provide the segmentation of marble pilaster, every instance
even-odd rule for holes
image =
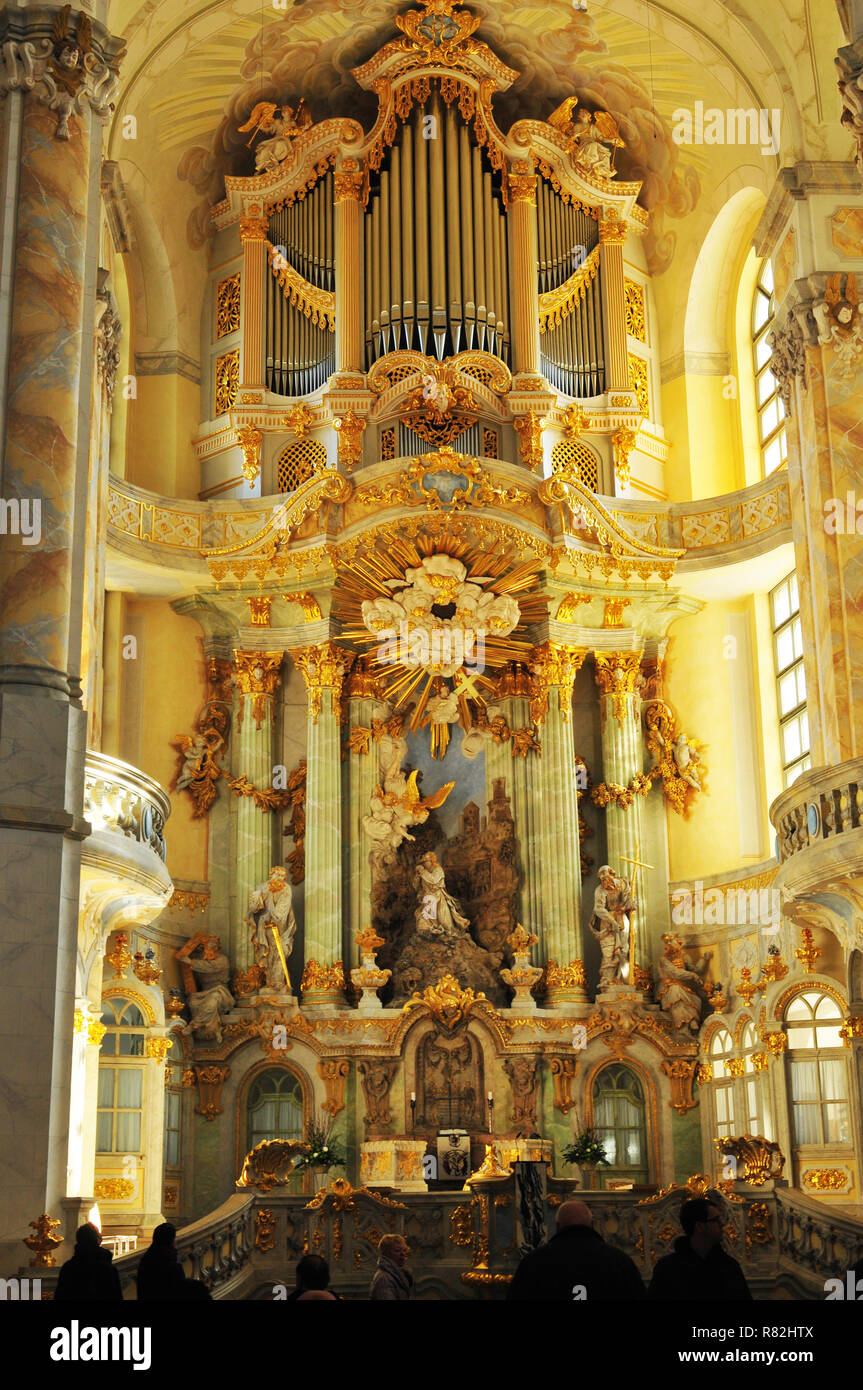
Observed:
[[[642,774],[644,760],[641,723],[641,701],[639,688],[642,650],[595,653],[595,678],[601,694],[602,777],[605,784],[629,789],[636,774]],[[635,918],[635,941],[629,958],[637,965],[645,962],[644,918],[647,901],[644,871],[625,860],[644,859],[643,797],[636,793],[627,807],[610,800],[606,808],[607,859],[615,873],[632,883],[639,910]]]
[[[346,965],[357,966],[360,961],[360,949],[356,942],[356,934],[370,925],[372,876],[370,858],[371,842],[363,827],[363,817],[369,813],[371,796],[380,779],[378,744],[372,740],[366,753],[349,753],[347,761],[347,793],[345,811],[345,843],[347,847],[347,870],[345,927],[342,946],[342,957]],[[350,678],[348,706],[349,728],[371,728],[373,720],[385,718],[390,708],[377,696],[375,679],[366,672],[355,669]]]
[[[605,389],[630,389],[626,337],[623,249],[626,237],[625,223],[600,221],[601,257],[601,280],[605,333]]]
[[[264,296],[269,270],[267,252],[267,219],[248,217],[241,220],[240,235],[243,248],[243,265],[241,287],[242,356],[241,371],[241,386],[262,388],[264,381]]]
[[[114,68],[121,47],[95,18],[86,70],[82,52],[52,36],[58,8],[7,7],[0,16],[0,41],[3,47],[4,136],[0,156],[4,192],[2,273],[0,283],[0,420],[4,441],[0,495],[7,504],[8,521],[0,540],[0,982],[0,1163],[5,1173],[0,1198],[0,1246],[12,1241],[17,1266],[28,1223],[46,1210],[57,1217],[66,1191],[81,840],[88,830],[82,816],[86,723],[80,685],[86,543],[86,519],[96,316],[102,121],[116,87]],[[63,57],[66,85],[54,82],[50,65]],[[20,1069],[21,1038],[26,1036],[28,1066]]]
[[[536,175],[531,172],[509,175],[510,200],[508,212],[512,329],[513,369],[516,374],[538,375],[540,368],[539,312],[537,268],[538,260],[538,240],[536,198]]]
[[[258,789],[272,786],[275,757],[275,697],[281,677],[282,651],[235,651],[236,686],[232,758],[235,776],[244,776]],[[236,864],[234,880],[234,901],[231,919],[231,960],[237,970],[246,970],[253,960],[249,930],[245,922],[249,894],[254,887],[267,879],[271,868],[276,862],[274,816],[258,808],[251,796],[237,797],[236,818]]]
[[[305,867],[305,964],[302,982],[303,1002],[317,1006],[344,1003],[345,978],[342,951],[341,774],[340,702],[343,682],[351,667],[354,655],[329,639],[319,645],[296,649],[291,653],[304,678],[308,697],[308,728]]]
[[[335,224],[336,246],[336,372],[362,371],[362,317],[360,259],[360,199],[362,195],[363,175],[356,167],[356,160],[349,160],[335,176]]]
[[[537,958],[546,965],[547,1005],[579,1003],[586,999],[581,934],[581,881],[577,794],[577,772],[572,733],[572,695],[575,678],[587,652],[550,641],[533,650],[528,664],[533,680],[533,694],[529,707],[530,716],[538,728],[542,751],[536,767],[528,774],[533,784],[538,825],[529,880],[538,878],[542,885],[543,921]]]
[[[535,781],[541,756],[531,752],[526,757],[514,756],[512,741],[497,743],[489,739],[485,752],[486,761],[485,780],[487,801],[492,799],[495,779],[504,778],[515,827],[519,884],[519,922],[540,937],[539,952],[544,963],[543,925],[544,919],[542,882],[544,876],[542,866],[538,859],[541,841],[541,816]],[[496,698],[494,703],[506,720],[510,730],[519,730],[531,724],[529,691],[530,679],[523,666],[513,675],[509,673],[503,678],[513,690],[522,691]]]

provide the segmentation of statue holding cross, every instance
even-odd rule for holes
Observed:
[[[599,871],[599,883],[595,891],[593,914],[590,921],[590,929],[599,942],[602,955],[598,985],[600,989],[613,985],[633,982],[635,962],[635,915],[638,909],[638,903],[635,893],[635,872],[636,868],[649,869],[654,867],[640,860],[640,848],[636,846],[634,857],[621,856],[621,862],[632,865],[633,873],[631,880],[615,874],[610,865],[603,865]],[[624,981],[624,967],[628,964],[628,979]]]
[[[590,930],[599,942],[602,957],[598,984],[600,990],[608,986],[623,983],[622,972],[628,956],[628,937],[632,932],[632,919],[637,907],[631,884],[614,873],[610,865],[603,865],[599,871],[599,883],[595,891],[593,914],[590,921]]]

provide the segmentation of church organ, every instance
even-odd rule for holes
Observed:
[[[564,414],[575,403],[588,403],[607,442],[584,450],[593,460],[583,479],[591,491],[610,493],[628,477],[627,462],[610,438],[629,439],[643,417],[647,393],[636,394],[626,333],[623,243],[628,235],[641,236],[647,221],[636,201],[640,187],[582,157],[577,126],[566,118],[516,120],[506,133],[498,126],[492,103],[518,76],[483,44],[442,37],[452,26],[405,16],[398,23],[410,40],[395,41],[352,72],[358,84],[378,97],[377,117],[368,130],[348,116],[327,119],[277,133],[280,157],[259,160],[264,173],[226,180],[227,199],[213,210],[217,227],[238,226],[243,255],[239,365],[229,397],[220,392],[218,414],[233,408],[237,427],[274,428],[279,404],[346,390],[359,394],[323,415],[334,418],[348,408],[367,424],[346,453],[342,434],[326,454],[350,459],[350,466],[433,452],[442,442],[472,457],[496,457],[557,470],[562,440],[575,477],[583,471]],[[283,431],[266,452],[273,461],[294,438]],[[469,410],[452,406],[456,389],[475,393]],[[424,428],[417,410],[443,416]],[[262,491],[276,491],[272,462]],[[447,370],[446,382],[431,385],[437,367]],[[224,471],[211,475],[216,487],[229,481]],[[466,19],[452,7],[455,27]],[[246,418],[243,407],[263,407]],[[540,394],[520,399],[523,388]]]

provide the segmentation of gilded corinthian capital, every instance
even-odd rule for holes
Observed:
[[[594,653],[595,665],[595,680],[602,694],[613,698],[614,716],[618,724],[622,724],[626,707],[626,696],[633,696],[638,692],[641,667],[642,651],[618,652],[598,652]]]
[[[322,708],[322,691],[327,690],[331,691],[332,713],[337,713],[344,680],[348,675],[354,660],[354,654],[329,640],[318,645],[299,649],[292,652],[293,659],[304,677],[309,699],[309,711],[315,724]]]
[[[561,644],[548,641],[532,650],[528,664],[532,679],[532,692],[530,706],[530,714],[534,723],[541,724],[548,710],[548,690],[553,687],[559,690],[560,707],[564,721],[568,721],[575,677],[585,658],[586,651],[567,644]]]
[[[272,716],[272,698],[280,680],[283,652],[246,652],[234,650],[237,686],[240,692],[238,724],[242,723],[245,697],[250,696],[252,700],[252,716],[255,721],[256,730],[260,730],[268,704]]]

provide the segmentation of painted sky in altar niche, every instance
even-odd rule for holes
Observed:
[[[454,781],[455,785],[446,802],[434,813],[446,836],[450,838],[458,832],[460,819],[467,803],[473,801],[479,808],[481,817],[487,816],[485,784],[485,754],[482,750],[475,759],[466,759],[461,752],[461,744],[464,734],[459,725],[450,725],[450,740],[444,760],[435,760],[431,757],[429,728],[407,734],[408,751],[405,762],[422,771],[421,790],[423,797],[428,797],[447,782]]]

